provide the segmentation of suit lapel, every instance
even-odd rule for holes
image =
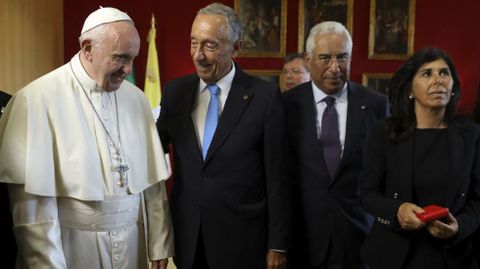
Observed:
[[[357,91],[349,85],[348,88],[348,102],[347,115],[346,126],[345,143],[343,152],[342,161],[340,166],[344,165],[346,161],[349,157],[352,149],[358,141],[358,137],[361,136],[363,119],[364,116],[365,104],[362,104],[361,96],[358,95]]]
[[[413,192],[413,179],[414,145],[414,135],[411,135],[405,140],[397,144],[396,143],[397,151],[397,158],[396,163],[398,166],[397,172],[398,170],[397,178],[395,182],[399,182],[399,187],[400,197],[408,201],[412,201],[413,197],[412,190]]]
[[[448,206],[453,205],[458,191],[463,183],[463,170],[462,168],[464,152],[464,146],[462,136],[459,134],[457,129],[454,127],[448,129],[449,162],[451,165],[449,169],[449,178],[452,179],[445,193],[446,195],[446,205]],[[396,182],[400,182],[400,194],[403,199],[409,200],[413,200],[413,173],[414,139],[414,134],[397,145],[398,153],[397,158],[398,169],[399,173]]]
[[[298,102],[295,107],[293,107],[289,113],[293,114],[286,117],[294,117],[295,124],[293,128],[295,132],[299,133],[298,137],[303,145],[309,145],[304,150],[311,151],[312,156],[314,156],[314,167],[317,169],[321,169],[329,179],[328,183],[332,182],[327,169],[324,158],[322,144],[318,136],[317,129],[317,114],[316,105],[311,82],[308,82],[305,87],[298,91]]]
[[[186,122],[185,131],[185,136],[187,143],[187,148],[192,149],[192,156],[196,156],[201,159],[203,159],[201,149],[198,144],[198,140],[194,125],[194,122],[192,118],[192,113],[194,105],[198,91],[199,78],[195,75],[193,80],[187,84],[187,86],[182,94],[183,103],[181,107],[182,109],[180,113],[182,120],[178,122]]]
[[[458,129],[454,126],[448,128],[448,132],[449,162],[451,165],[450,167],[449,178],[452,185],[449,186],[449,190],[446,192],[447,196],[446,203],[447,206],[453,205],[455,200],[456,196],[464,183],[463,169],[464,145],[462,136],[459,134]]]
[[[368,108],[362,97],[361,93],[352,85],[348,84],[348,103],[347,112],[346,127],[345,142],[342,157],[338,171],[342,171],[344,166],[348,164],[349,160],[352,156],[353,149],[359,146],[358,144],[362,142],[361,140],[364,135],[365,130],[364,121],[365,113]]]
[[[314,100],[312,84],[308,83],[306,87],[299,92],[300,98],[300,104],[296,109],[299,114],[294,116],[300,121],[303,121],[297,131],[306,133],[302,137],[308,140],[307,144],[315,145],[315,149],[321,149],[321,143],[318,137],[317,130],[317,124],[316,120],[317,114],[315,100]],[[320,150],[318,153],[323,163],[323,154]]]
[[[251,78],[245,75],[245,73],[236,65],[236,72],[223,110],[216,130],[213,139],[206,156],[205,162],[208,162],[225,141],[237,123],[246,108],[253,98],[254,94],[250,89]]]

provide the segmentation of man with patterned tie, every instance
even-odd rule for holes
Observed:
[[[365,268],[360,259],[358,251],[373,219],[360,208],[357,182],[359,173],[362,167],[362,154],[370,131],[375,121],[386,116],[387,105],[385,96],[348,81],[352,49],[352,41],[349,33],[343,25],[337,22],[324,22],[312,27],[306,45],[306,59],[310,67],[312,80],[302,84],[284,93],[284,100],[291,160],[291,176],[295,183],[294,194],[294,246],[292,252],[292,268],[352,269]]]
[[[211,4],[199,11],[193,23],[190,36],[191,54],[197,73],[168,82],[163,93],[161,114],[157,126],[165,149],[173,146],[174,181],[171,196],[171,204],[175,243],[175,265],[181,269],[201,268],[222,269],[246,269],[279,268],[285,265],[285,252],[288,248],[287,235],[289,229],[290,205],[284,159],[283,108],[278,88],[267,82],[246,74],[232,60],[239,50],[242,42],[242,27],[239,17],[232,8],[219,4]]]

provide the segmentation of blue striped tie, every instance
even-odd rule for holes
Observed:
[[[205,160],[207,153],[215,132],[218,123],[219,109],[219,103],[218,99],[219,89],[216,84],[208,84],[207,87],[211,95],[207,113],[206,117],[204,133],[202,149],[203,159]]]

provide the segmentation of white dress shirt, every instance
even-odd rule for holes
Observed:
[[[191,116],[193,120],[200,150],[202,150],[204,132],[205,126],[205,122],[211,95],[207,88],[207,84],[201,78],[198,87],[198,91],[192,112]],[[235,66],[232,60],[232,67],[230,71],[222,78],[215,83],[219,88],[219,117],[220,117],[230,90],[235,73]]]
[[[340,144],[341,142],[342,153],[343,155],[344,144],[345,146],[346,126],[347,118],[348,98],[347,83],[345,83],[343,88],[339,91],[334,94],[330,95],[335,98],[335,108],[338,115],[339,125]],[[328,95],[315,85],[312,80],[312,86],[315,105],[316,111],[316,123],[317,137],[319,140],[321,133],[321,125],[323,113],[326,107],[326,102],[322,100]]]

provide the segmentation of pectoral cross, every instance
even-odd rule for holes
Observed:
[[[117,183],[118,186],[123,187],[127,180],[127,171],[129,170],[129,166],[126,164],[121,163],[121,164],[116,167],[115,170],[116,171],[118,172],[120,176],[120,180]]]

